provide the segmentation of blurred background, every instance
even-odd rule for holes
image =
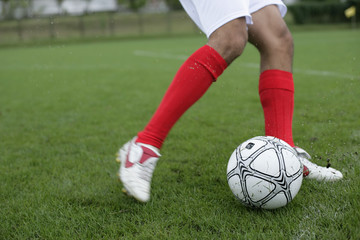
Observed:
[[[142,37],[194,34],[198,34],[200,32],[188,17],[182,8],[178,0],[0,0],[0,46],[37,43],[52,41],[78,41],[114,38]],[[312,28],[358,28],[360,19],[360,0],[285,0],[289,10],[285,19],[291,28]]]

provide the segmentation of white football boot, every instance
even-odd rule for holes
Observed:
[[[116,161],[120,162],[119,177],[124,187],[123,191],[129,195],[142,202],[147,202],[150,198],[151,180],[157,162],[160,156],[161,156],[157,148],[146,144],[139,143],[135,143],[136,137],[135,137],[118,150]]]
[[[342,179],[343,177],[342,173],[339,171],[330,167],[322,167],[315,164],[310,161],[311,157],[306,151],[301,148],[297,147],[294,147],[299,159],[305,167],[304,170],[305,172],[307,167],[308,171],[308,172],[304,173],[304,177],[308,179],[314,179],[320,181],[336,181]]]

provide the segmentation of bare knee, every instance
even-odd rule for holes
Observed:
[[[282,70],[288,71],[292,72],[292,67],[294,51],[294,45],[292,36],[289,30],[286,27],[286,29],[274,37],[274,39],[260,52],[261,56],[261,68],[276,68]]]
[[[254,36],[250,35],[249,40],[259,51],[263,55],[285,55],[292,58],[294,50],[293,38],[290,32],[286,26],[277,29],[275,32],[268,32],[268,34],[260,35],[262,36],[256,35]]]
[[[249,41],[259,50],[261,58],[261,62],[260,69],[262,71],[269,69],[278,69],[286,71],[292,71],[292,66],[294,50],[294,45],[292,36],[286,25],[282,27],[274,28],[265,30],[267,28],[251,29],[249,27]]]
[[[278,35],[276,43],[277,44],[273,47],[277,48],[278,51],[282,51],[284,52],[292,57],[294,50],[294,46],[292,34],[290,32],[287,27]]]
[[[229,64],[239,56],[241,55],[245,47],[248,40],[248,35],[247,33],[245,19],[242,21],[237,21],[241,19],[237,19],[233,21],[226,24],[215,31],[209,38],[208,45],[214,48],[225,60]]]

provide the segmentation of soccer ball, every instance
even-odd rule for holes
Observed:
[[[257,208],[274,209],[287,205],[297,194],[301,186],[303,178],[303,166],[299,160],[296,153],[291,146],[278,138],[266,136],[258,136],[244,142],[235,149],[230,158],[227,167],[227,178],[230,188],[233,193],[244,205]]]

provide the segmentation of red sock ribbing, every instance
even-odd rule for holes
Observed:
[[[294,145],[292,134],[292,122],[294,106],[294,85],[292,73],[279,70],[266,70],[260,75],[259,90],[260,100],[263,108],[265,121],[265,135],[280,138],[292,146]]]
[[[173,126],[184,113],[188,109],[205,93],[210,86],[222,73],[226,69],[227,65],[226,61],[214,49],[207,45],[205,45],[199,49],[188,58],[178,71],[163,98],[157,110],[143,131],[138,133],[138,137],[136,141],[154,146],[160,149],[166,137]]]

